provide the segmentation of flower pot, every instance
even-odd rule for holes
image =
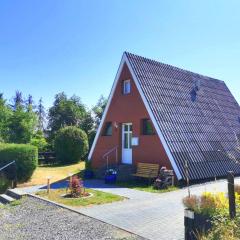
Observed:
[[[116,183],[116,174],[111,174],[113,175],[105,175],[105,183],[108,184],[112,184]]]
[[[84,173],[84,178],[87,179],[92,179],[94,176],[94,172],[91,170],[85,170]]]
[[[188,209],[185,209],[184,223],[185,227],[185,240],[197,240],[199,235],[205,233],[211,229],[212,225],[211,221],[211,217],[206,215],[200,214]]]

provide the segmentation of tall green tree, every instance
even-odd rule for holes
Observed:
[[[107,104],[107,99],[102,95],[101,95],[97,103],[92,109],[94,115],[94,119],[96,128],[99,126],[101,119],[103,115],[104,110]]]
[[[60,128],[68,126],[73,126],[82,127],[86,128],[83,130],[87,131],[87,125],[85,122],[85,120],[88,115],[86,108],[82,103],[79,97],[75,96],[75,95],[69,98],[67,96],[63,91],[62,93],[60,93],[55,96],[55,100],[53,106],[49,109],[48,118],[48,127],[50,130],[50,138],[53,138],[56,133]]]
[[[34,135],[36,131],[37,121],[37,116],[35,112],[33,111],[32,107],[32,103],[27,101],[25,105],[21,92],[17,91],[13,100],[14,103],[12,107],[12,113],[8,121],[7,127],[8,129],[8,140],[9,142],[18,143],[29,143]]]
[[[17,90],[15,93],[15,96],[13,98],[13,106],[12,104],[13,110],[16,110],[18,108],[24,108],[24,101],[23,97],[22,92],[21,92]]]
[[[10,106],[7,104],[5,99],[4,98],[2,93],[0,93],[0,142],[3,141],[7,141],[8,137],[8,125],[9,119],[12,113]]]
[[[29,94],[27,99],[26,102],[26,107],[27,111],[32,111],[34,108],[34,103],[32,95]]]
[[[46,120],[46,114],[45,109],[44,107],[42,98],[40,98],[37,108],[38,122],[38,131],[40,131],[44,132],[45,128]]]

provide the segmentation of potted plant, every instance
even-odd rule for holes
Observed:
[[[105,173],[105,183],[108,184],[112,184],[116,183],[117,175],[117,171],[113,169],[107,169]]]
[[[211,193],[206,192],[199,196],[193,195],[184,198],[183,203],[185,207],[185,216],[184,220],[185,228],[185,240],[197,240],[199,235],[204,234],[210,230],[212,226],[212,219],[216,216],[223,212],[228,210],[228,200],[224,193],[215,193],[217,194]]]

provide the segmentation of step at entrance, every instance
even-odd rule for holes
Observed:
[[[14,201],[17,200],[11,197],[6,194],[1,194],[0,197],[0,202],[4,204],[6,204]]]
[[[7,204],[19,199],[21,199],[24,194],[24,193],[17,189],[8,189],[5,194],[1,194],[0,197],[0,205],[5,204]]]

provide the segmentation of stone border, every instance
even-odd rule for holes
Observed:
[[[66,199],[72,200],[73,199],[84,199],[89,198],[94,196],[94,194],[93,193],[89,193],[89,195],[80,197],[75,197],[77,198],[71,197],[64,197],[68,194],[64,194],[60,195],[61,198]]]

